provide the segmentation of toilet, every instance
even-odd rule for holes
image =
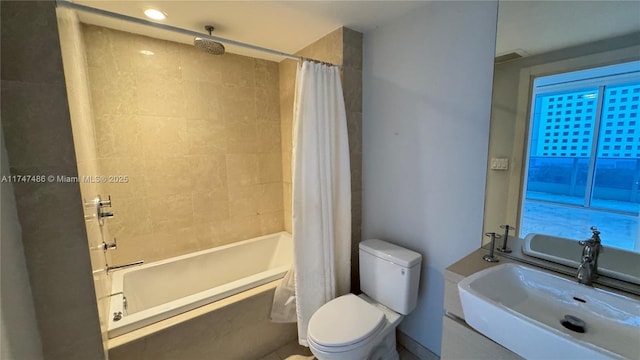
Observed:
[[[421,254],[387,242],[371,238],[359,244],[360,275],[361,295],[348,294],[334,299],[320,307],[312,316],[308,325],[307,338],[310,350],[320,360],[397,360],[395,329],[405,315],[409,314],[416,307],[421,263]]]

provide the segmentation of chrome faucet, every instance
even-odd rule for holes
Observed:
[[[129,267],[140,265],[144,264],[144,261],[140,260],[142,261],[137,261],[121,265],[111,266],[110,267],[107,263],[106,266],[106,272],[108,273],[113,270],[116,270]]]
[[[591,286],[593,281],[598,277],[597,268],[598,270],[598,261],[599,253],[602,247],[601,243],[600,234],[596,227],[592,226],[591,229],[592,233],[592,237],[587,240],[578,242],[580,246],[583,246],[581,259],[581,263],[578,268],[576,276],[579,283]]]

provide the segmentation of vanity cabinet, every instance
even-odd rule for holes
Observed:
[[[462,260],[467,259],[466,263],[458,262],[445,270],[445,291],[441,359],[445,360],[482,359],[521,359],[523,358],[491,340],[473,329],[465,322],[457,286],[458,282],[470,274],[493,265],[482,260],[483,252],[479,251],[476,257],[472,255]],[[480,260],[475,262],[474,257]]]

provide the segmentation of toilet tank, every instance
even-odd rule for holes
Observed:
[[[410,313],[416,306],[419,283],[421,262],[421,254],[407,249],[378,239],[371,239],[359,243],[359,264],[361,290],[367,295],[379,303],[397,312],[405,315]]]

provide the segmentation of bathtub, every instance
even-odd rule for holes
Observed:
[[[291,266],[293,249],[291,235],[286,232],[281,232],[147,264],[138,267],[114,271],[112,275],[112,295],[108,328],[108,338],[113,338],[239,293],[283,277]],[[117,321],[113,315],[122,312],[122,317]]]

